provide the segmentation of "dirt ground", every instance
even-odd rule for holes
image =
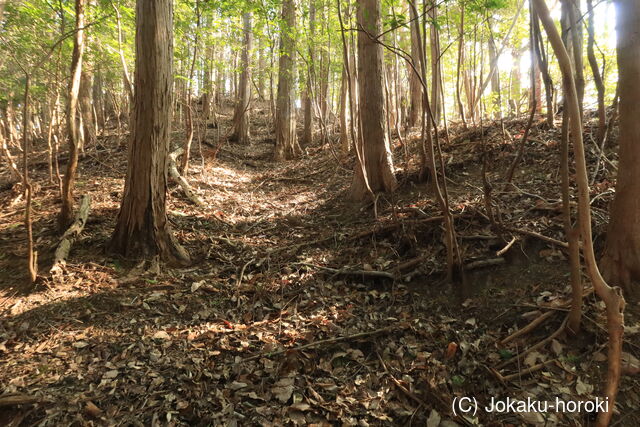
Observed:
[[[45,152],[34,157],[34,229],[41,276],[36,287],[27,290],[22,196],[18,186],[3,186],[0,202],[0,425],[429,425],[593,425],[594,413],[490,413],[481,409],[493,399],[590,402],[601,396],[606,364],[606,336],[603,304],[595,297],[586,278],[583,331],[575,338],[561,334],[539,349],[517,357],[552,334],[561,326],[569,302],[569,270],[563,248],[526,232],[532,232],[563,242],[558,173],[559,133],[536,122],[512,187],[502,181],[515,152],[527,120],[507,120],[504,138],[498,123],[487,123],[483,132],[452,127],[443,144],[450,200],[467,272],[456,284],[443,282],[445,255],[440,214],[429,183],[417,180],[417,131],[404,138],[411,162],[405,163],[405,149],[394,139],[400,189],[367,205],[353,204],[348,197],[353,164],[320,138],[297,160],[275,164],[268,115],[263,110],[253,113],[253,145],[217,144],[228,130],[232,110],[229,106],[220,113],[218,129],[209,129],[202,144],[194,148],[188,180],[204,203],[202,209],[190,203],[175,183],[171,183],[168,211],[176,235],[194,260],[192,267],[173,269],[152,260],[143,264],[106,255],[104,249],[114,228],[126,167],[125,136],[110,131],[82,156],[76,194],[92,196],[91,213],[81,239],[74,247],[62,278],[48,276],[58,235],[54,219],[60,207],[57,184],[49,183]],[[611,147],[591,192],[597,248],[602,246],[611,198],[615,147]],[[623,376],[614,424],[624,426],[640,423],[640,376]],[[631,301],[626,308],[625,353],[640,359],[640,305]],[[516,239],[502,257],[495,254],[506,246],[487,218],[481,174],[483,155],[487,160],[487,172],[496,215],[506,242]],[[547,320],[532,332],[503,345],[499,341],[543,314]],[[475,416],[451,409],[461,397],[475,398],[481,407]],[[587,137],[591,173],[598,153]],[[375,277],[374,270],[394,277]],[[177,147],[183,134],[174,132]]]

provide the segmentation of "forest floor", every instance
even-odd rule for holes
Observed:
[[[593,425],[594,414],[550,410],[546,413],[490,413],[483,409],[492,399],[590,401],[601,395],[606,365],[606,336],[603,305],[586,286],[583,330],[576,338],[560,334],[544,346],[519,357],[531,346],[551,336],[561,326],[569,301],[568,267],[563,248],[526,231],[563,241],[558,178],[559,131],[535,124],[513,186],[505,186],[502,178],[514,155],[527,120],[510,120],[506,125],[515,142],[503,137],[499,126],[492,122],[484,131],[450,128],[451,142],[444,147],[451,203],[467,271],[459,285],[443,282],[445,254],[440,213],[427,183],[418,182],[415,161],[404,166],[403,150],[395,140],[400,187],[393,196],[380,196],[375,207],[348,201],[353,165],[319,142],[306,148],[304,157],[276,164],[265,112],[255,113],[252,146],[214,143],[229,130],[230,108],[220,115],[220,130],[208,129],[208,143],[194,149],[188,180],[205,206],[192,206],[173,182],[168,213],[178,238],[192,255],[193,266],[173,269],[153,262],[141,264],[104,255],[122,196],[127,151],[116,133],[102,137],[81,159],[76,195],[92,195],[92,210],[81,240],[76,243],[62,278],[47,278],[58,234],[54,226],[59,205],[57,184],[49,184],[45,153],[35,159],[34,233],[43,277],[35,288],[26,290],[26,250],[22,199],[16,186],[0,193],[0,425],[428,425]],[[613,186],[608,175],[616,156],[606,151],[612,162],[599,174],[592,192],[596,245],[601,248]],[[614,422],[622,426],[640,423],[640,377],[623,376]],[[480,157],[486,150],[495,214],[506,227],[505,240],[516,240],[501,257],[495,254],[507,245],[491,226],[485,210]],[[625,358],[640,357],[640,305],[630,302],[626,313]],[[475,415],[452,412],[452,403],[459,397],[476,398],[480,408]],[[545,320],[530,333],[503,345],[499,342],[541,315]],[[416,134],[410,134],[411,158],[416,158]],[[592,149],[588,155],[592,172],[596,156]],[[176,147],[184,137],[178,132],[174,133]]]

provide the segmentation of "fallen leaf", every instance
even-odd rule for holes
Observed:
[[[432,410],[427,420],[427,427],[437,427],[439,426],[441,421],[441,417],[439,413],[434,409],[435,410]]]
[[[594,389],[594,386],[584,382],[579,378],[577,379],[576,388],[576,392],[580,395],[586,395],[592,393]]]
[[[458,345],[454,342],[450,342],[447,347],[447,348],[445,356],[445,360],[448,360],[454,357],[457,351],[458,347]]]
[[[297,403],[295,403],[289,406],[289,408],[294,410],[301,411],[307,411],[311,409],[311,407],[309,404],[301,402]]]
[[[167,332],[163,331],[159,331],[155,333],[152,338],[155,339],[165,340],[170,339],[170,335]]]
[[[274,386],[271,390],[274,395],[280,402],[285,403],[290,399],[293,393],[294,388],[293,383],[294,383],[294,379],[290,377],[286,377],[279,380]]]
[[[626,375],[635,375],[640,373],[640,361],[635,357],[629,353],[623,352],[621,356],[622,369],[622,373]]]
[[[551,346],[554,353],[558,356],[559,356],[562,354],[564,347],[560,342],[554,339],[555,340],[552,340]]]

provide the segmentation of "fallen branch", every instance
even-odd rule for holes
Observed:
[[[517,240],[514,236],[512,239],[505,247],[498,251],[496,253],[497,256],[501,256],[505,254],[513,245]]]
[[[542,314],[529,323],[528,325],[516,331],[501,341],[500,342],[501,345],[505,345],[509,342],[517,338],[530,332],[536,328],[555,313],[554,311],[549,311]]]
[[[55,251],[54,260],[53,264],[50,270],[50,274],[57,276],[61,274],[72,246],[75,242],[84,228],[90,211],[91,197],[88,195],[84,195],[81,201],[79,209],[73,222],[69,228],[65,232],[61,238],[59,243]]]
[[[263,357],[273,357],[291,351],[300,351],[302,350],[334,343],[363,338],[397,330],[405,327],[403,324],[398,326],[392,326],[371,331],[363,332],[345,336],[322,340],[291,348],[287,348],[274,352],[257,354],[241,360],[237,363],[243,363],[254,360],[257,360]]]
[[[183,149],[179,147],[179,149],[169,154],[169,172],[171,177],[179,184],[183,191],[186,197],[193,203],[200,207],[204,207],[204,203],[200,199],[193,191],[191,187],[185,178],[181,176],[177,168],[177,158],[183,153]]]
[[[565,319],[559,328],[552,334],[543,340],[534,345],[516,356],[507,360],[496,367],[496,369],[502,369],[507,366],[516,361],[523,359],[526,355],[543,347],[561,334],[565,331],[567,322],[567,317]]]
[[[557,359],[552,359],[535,365],[529,368],[519,372],[505,376],[500,376],[500,379],[504,382],[510,382],[517,379],[520,379],[522,376],[531,374],[540,370],[544,368],[549,365],[554,364],[559,361]]]
[[[0,408],[4,407],[8,407],[20,405],[32,404],[37,403],[42,401],[42,399],[37,397],[16,393],[12,393],[0,396]]]
[[[522,234],[533,237],[563,248],[568,248],[568,243],[543,235],[539,233],[527,230],[510,227],[506,227],[506,230],[513,232]]]
[[[364,276],[385,278],[394,280],[398,277],[392,273],[384,271],[368,270],[359,270],[337,269],[305,263],[296,263],[296,265],[300,265],[321,270],[329,272],[334,274],[341,275],[351,275]]]

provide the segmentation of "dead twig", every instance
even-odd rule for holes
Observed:
[[[359,339],[381,334],[406,328],[406,325],[402,324],[387,327],[371,331],[362,332],[350,335],[316,341],[303,345],[291,348],[287,348],[274,352],[257,354],[241,360],[237,363],[243,363],[254,360],[257,360],[263,357],[274,357],[290,351],[299,351],[320,346],[346,341]]]
[[[328,267],[305,263],[296,263],[296,265],[300,265],[321,270],[329,272],[338,275],[349,275],[364,276],[385,278],[394,280],[398,277],[394,274],[389,272],[384,271],[368,270],[359,270],[337,269],[332,268]]]
[[[516,331],[501,341],[500,340],[500,345],[505,345],[511,341],[515,339],[532,331],[549,318],[552,317],[555,312],[553,311],[547,311],[536,318],[532,321],[526,326]]]
[[[543,347],[561,334],[565,331],[567,322],[567,317],[565,319],[559,328],[552,334],[543,340],[536,344],[519,354],[515,357],[509,359],[497,366],[496,369],[502,369],[507,366],[514,362],[519,361],[525,357],[528,354]]]

